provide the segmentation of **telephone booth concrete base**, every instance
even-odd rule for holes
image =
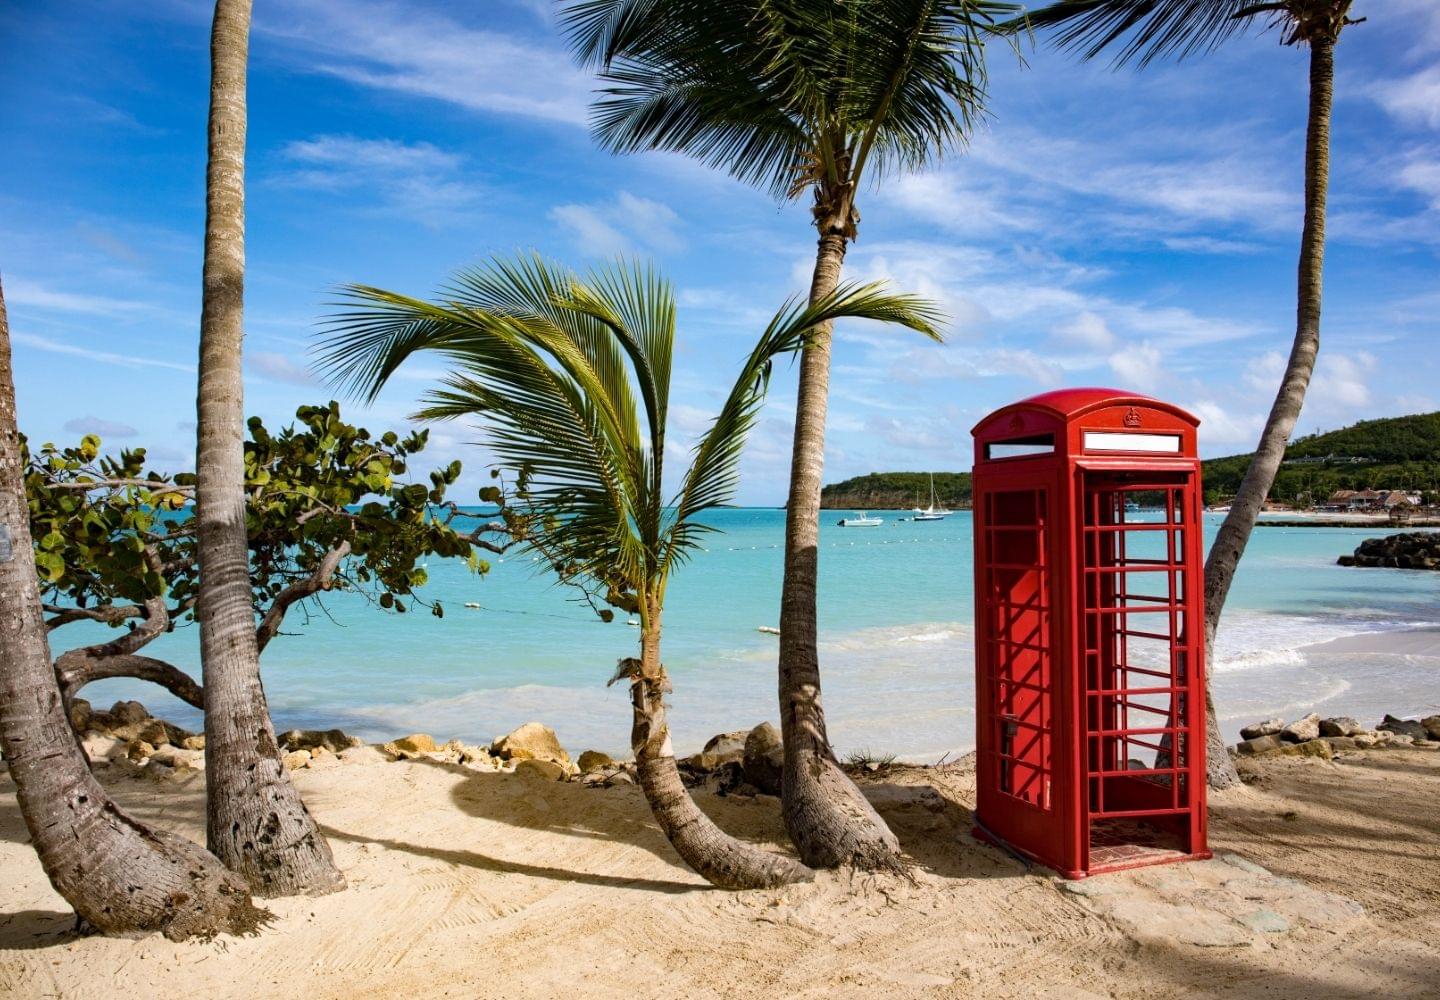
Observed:
[[[1200,465],[1196,449],[1197,419],[1175,406],[1118,390],[1086,388],[1050,392],[1000,409],[976,425],[974,474],[977,742],[977,835],[1074,878],[1145,865],[1211,857],[1206,841],[1205,706]]]

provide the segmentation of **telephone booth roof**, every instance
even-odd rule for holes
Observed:
[[[1174,404],[1120,389],[1097,387],[1077,387],[1052,390],[1005,406],[984,417],[972,430],[977,446],[976,464],[1048,455],[1093,456],[1144,455],[1152,459],[1194,458],[1196,454],[1196,431],[1200,419]],[[1048,439],[1049,447],[1038,447]]]

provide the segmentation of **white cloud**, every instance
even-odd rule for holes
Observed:
[[[105,438],[131,438],[137,436],[139,432],[136,428],[122,422],[108,420],[91,415],[67,420],[63,427],[68,432],[81,435],[92,434]]]
[[[1405,124],[1440,127],[1440,66],[1432,65],[1411,75],[1378,82],[1370,86],[1369,93],[1388,113]]]
[[[256,351],[248,353],[246,360],[250,369],[258,373],[268,380],[298,385],[315,386],[317,382],[308,370],[285,355],[275,352]]]
[[[677,231],[682,220],[667,204],[620,191],[612,201],[589,204],[562,204],[550,209],[550,219],[566,230],[581,252],[590,257],[612,257],[645,249],[670,253],[681,249],[684,244]]]
[[[6,301],[12,306],[17,305],[49,310],[115,317],[139,314],[153,310],[154,306],[144,302],[89,294],[60,291],[19,279],[7,278],[5,288]]]
[[[1055,328],[1055,336],[1063,341],[1100,350],[1107,349],[1114,344],[1115,338],[1104,318],[1092,311],[1087,310],[1081,312],[1071,320]]]
[[[1108,361],[1110,368],[1120,380],[1124,388],[1153,392],[1161,383],[1164,376],[1162,352],[1147,340],[1138,344],[1124,345],[1109,356]]]
[[[439,11],[421,9],[417,4],[363,0],[297,0],[268,7],[257,16],[256,30],[289,43],[297,49],[297,61],[304,70],[327,74],[364,86],[430,98],[474,110],[574,124],[584,123],[591,82],[560,46],[465,23]],[[482,18],[488,5],[478,5]]]
[[[72,344],[26,333],[12,333],[12,339],[14,343],[46,352],[77,357],[99,363],[131,368],[160,368],[189,373],[193,373],[196,368],[192,365],[170,361],[89,349]]]
[[[282,182],[291,186],[345,195],[352,202],[368,209],[382,208],[429,225],[441,225],[477,208],[482,189],[463,176],[463,158],[424,142],[409,144],[389,139],[370,139],[341,135],[322,135],[310,139],[292,141],[282,148],[279,155],[292,166],[279,176]]]
[[[1201,420],[1200,441],[1207,451],[1214,446],[1225,446],[1236,450],[1253,448],[1263,425],[1263,414],[1247,408],[1237,411],[1233,401],[1226,405],[1208,398],[1191,402],[1186,408]]]

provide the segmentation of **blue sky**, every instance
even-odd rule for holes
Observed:
[[[861,197],[862,227],[846,272],[936,297],[953,319],[944,347],[865,323],[840,328],[834,377],[826,481],[875,470],[969,468],[970,426],[993,407],[1060,384],[1111,384],[1164,396],[1198,412],[1207,455],[1249,450],[1292,337],[1307,57],[1262,34],[1190,62],[1119,73],[1056,53],[992,51],[992,119],[970,146],[924,176],[894,177]],[[807,286],[814,245],[805,204],[781,204],[676,155],[609,156],[593,147],[584,124],[591,81],[569,62],[545,0],[429,4],[414,0],[259,0],[252,43],[248,172],[247,408],[276,424],[330,393],[307,374],[307,351],[334,284],[354,280],[424,295],[456,267],[527,247],[575,264],[621,253],[653,258],[674,281],[682,308],[671,433],[689,441],[716,409],[732,373],[776,306]],[[69,442],[92,430],[112,445],[148,445],[157,466],[177,471],[192,461],[210,15],[204,3],[15,2],[0,8],[0,121],[0,260],[12,328],[22,428],[34,438]],[[1440,5],[1430,0],[1356,0],[1364,24],[1348,29],[1339,50],[1323,349],[1301,431],[1439,407],[1440,252]],[[782,369],[747,456],[740,500],[761,505],[783,501],[795,373]],[[420,361],[360,417],[374,430],[400,426],[436,370]],[[463,458],[470,497],[484,459],[466,426],[434,429],[434,461]]]

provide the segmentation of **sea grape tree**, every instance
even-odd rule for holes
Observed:
[[[442,603],[418,595],[427,578],[425,561],[429,556],[462,558],[479,575],[489,569],[481,554],[502,552],[521,522],[504,509],[488,520],[468,517],[447,494],[462,470],[458,461],[428,473],[428,483],[407,481],[408,466],[427,444],[428,430],[376,436],[343,420],[337,403],[299,408],[296,423],[274,434],[252,417],[244,449],[247,525],[257,643],[262,650],[280,632],[288,615],[323,613],[325,594],[337,591],[361,592],[380,608],[400,614],[419,604],[442,616]],[[67,701],[92,680],[125,676],[153,681],[196,708],[203,708],[201,685],[174,665],[143,652],[156,637],[194,620],[199,589],[192,473],[166,474],[150,470],[144,448],[103,455],[99,438],[88,434],[75,446],[44,445],[25,454],[25,482],[36,565],[49,631],[82,621],[102,622],[121,632],[114,638],[71,649],[58,656],[54,665]],[[491,486],[484,495],[499,499],[499,490]]]

